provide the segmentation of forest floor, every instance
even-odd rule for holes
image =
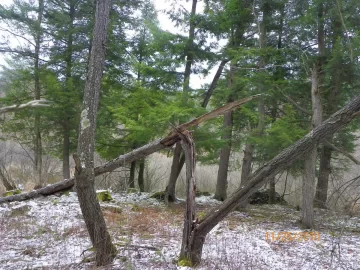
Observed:
[[[351,217],[316,209],[316,223],[320,238],[313,239],[301,229],[298,223],[300,212],[288,206],[276,205],[264,205],[262,206],[251,206],[244,212],[233,212],[212,230],[206,239],[203,251],[203,260],[197,269],[360,269],[360,216]],[[94,266],[91,246],[75,193],[71,192],[60,196],[49,196],[25,202],[17,202],[0,205],[0,269],[98,269]],[[168,207],[154,199],[149,198],[151,194],[143,193],[113,194],[114,201],[101,204],[106,221],[119,252],[113,265],[102,269],[188,269],[175,264],[180,250],[184,204],[180,203]],[[201,217],[219,202],[207,197],[198,197],[197,202],[197,215]]]

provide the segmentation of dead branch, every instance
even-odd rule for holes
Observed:
[[[349,158],[349,159],[355,163],[355,164],[360,165],[360,161],[352,155],[344,150],[340,148],[339,148],[332,144],[328,141],[325,141],[324,144],[328,146],[337,152],[338,152]]]
[[[33,100],[28,102],[28,103],[17,105],[13,105],[5,107],[0,108],[0,113],[5,113],[22,110],[22,109],[26,108],[35,107],[48,107],[53,102],[43,99],[39,100]]]

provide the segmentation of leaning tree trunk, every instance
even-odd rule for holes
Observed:
[[[194,224],[191,236],[191,240],[186,249],[187,250],[186,257],[190,259],[193,265],[200,263],[202,254],[203,245],[207,234],[239,204],[245,200],[254,193],[270,179],[291,165],[297,160],[312,151],[316,145],[324,140],[345,126],[353,119],[360,114],[360,94],[343,108],[333,115],[326,121],[306,135],[301,139],[281,152],[270,161],[253,173],[247,185],[239,188],[221,205],[214,209],[201,220]]]
[[[132,151],[126,154],[120,156],[94,169],[95,176],[110,172],[133,161],[141,159],[153,153],[172,146],[180,140],[177,132],[181,132],[200,125],[201,123],[219,116],[238,107],[259,96],[260,95],[255,95],[225,105],[179,126],[175,130],[168,134],[165,138],[156,140]],[[20,201],[36,198],[42,195],[45,196],[53,194],[60,191],[67,190],[73,187],[74,183],[74,177],[60,182],[31,192],[0,198],[0,204],[5,202]],[[0,108],[0,112],[7,112],[17,110],[28,107],[47,106],[47,103],[39,102],[40,104],[32,102],[20,105]]]
[[[224,145],[220,152],[220,157],[216,188],[214,198],[220,201],[224,201],[227,197],[228,175],[228,170],[229,162],[231,151],[232,125],[233,126],[232,116],[232,112],[229,112],[224,115],[224,121],[223,126],[224,134],[222,139],[226,141],[226,145]]]
[[[76,164],[75,178],[76,188],[81,209],[91,241],[96,253],[96,263],[98,266],[110,264],[116,255],[116,247],[113,245],[105,223],[95,191],[94,154],[94,144],[98,103],[105,58],[107,28],[109,19],[109,14],[112,0],[97,0],[96,4],[95,23],[93,33],[93,42],[90,56],[88,72],[84,91],[83,108],[81,114],[80,132],[78,140],[78,154],[73,156]]]

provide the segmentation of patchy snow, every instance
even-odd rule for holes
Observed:
[[[233,212],[210,232],[205,242],[201,265],[196,269],[353,269],[359,269],[360,261],[360,217],[335,216],[327,212],[317,214],[317,223],[321,237],[320,241],[274,241],[266,238],[266,233],[276,232],[303,233],[296,221],[301,214],[288,206],[252,206],[244,212]],[[91,246],[75,193],[71,192],[66,195],[45,197],[25,202],[16,202],[0,205],[0,269],[88,269],[94,267],[90,250]],[[146,193],[131,193],[129,194],[111,194],[115,201],[101,204],[110,232],[119,252],[114,262],[109,269],[191,269],[177,266],[176,261],[180,251],[183,213],[183,202],[168,208]],[[195,198],[199,207],[198,216],[202,215],[219,203],[210,196]]]

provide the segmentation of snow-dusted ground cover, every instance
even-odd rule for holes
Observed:
[[[300,213],[287,206],[252,206],[245,212],[234,212],[226,219],[215,227],[206,240],[203,252],[203,262],[197,269],[360,269],[360,217],[335,216],[327,211],[317,211],[316,215],[321,237],[320,241],[272,241],[271,237],[266,240],[266,233],[292,232],[294,234],[302,231],[297,222]],[[91,247],[75,193],[59,196],[51,196],[34,200],[0,205],[0,269],[95,269],[92,259]],[[135,194],[113,194],[114,202],[102,203],[102,209],[112,236],[120,252],[113,264],[105,269],[187,269],[176,265],[181,243],[183,203],[176,204],[170,207],[165,206],[145,193]],[[208,197],[197,198],[198,208],[197,214],[201,217],[215,205],[219,203]]]

